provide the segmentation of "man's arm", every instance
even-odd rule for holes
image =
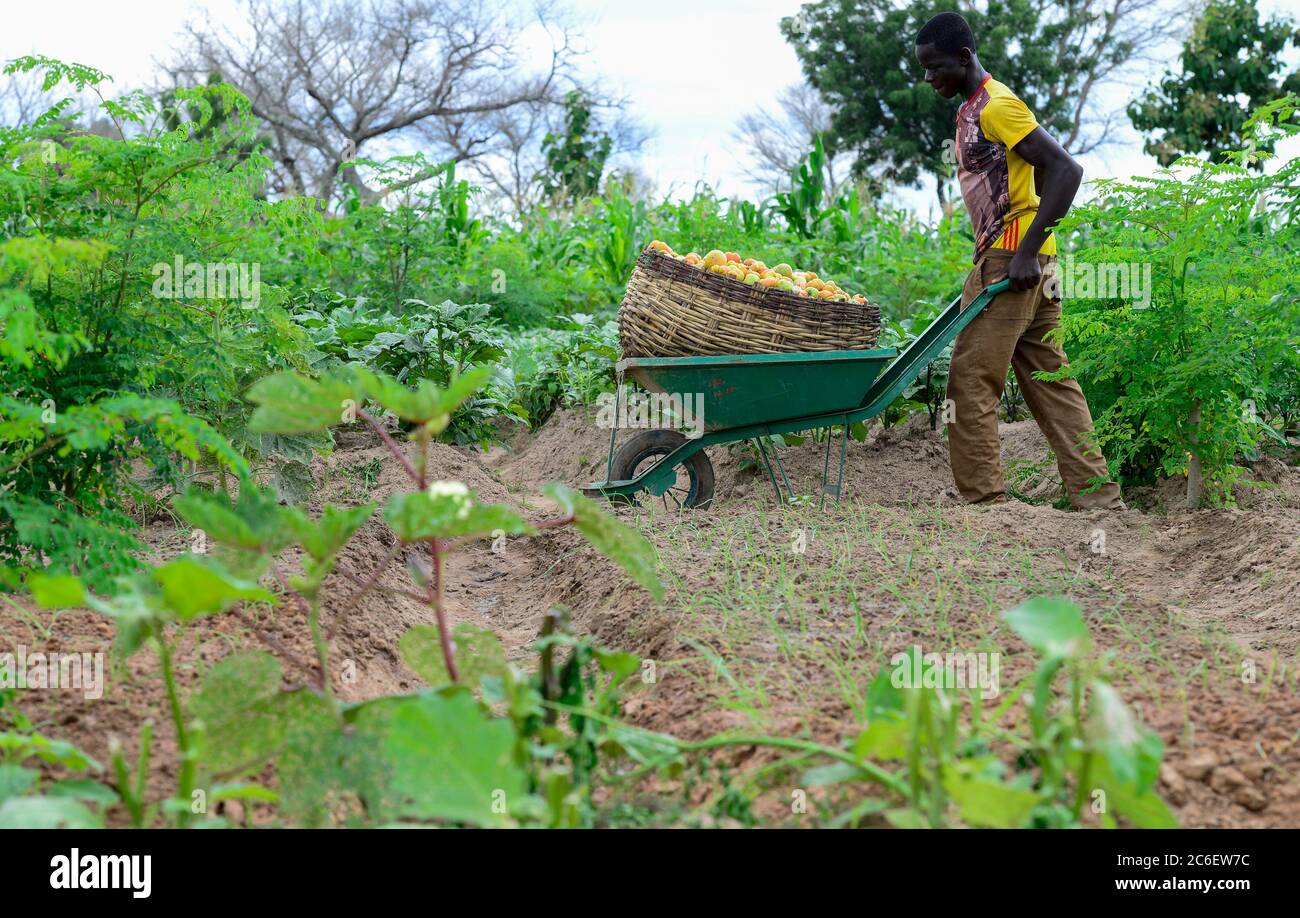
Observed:
[[[1070,209],[1082,179],[1084,169],[1040,126],[1024,137],[1013,149],[1027,163],[1034,168],[1035,176],[1039,179],[1041,199],[1037,214],[1022,239],[1009,267],[1009,276],[1013,290],[1024,290],[1037,286],[1042,278],[1037,256],[1048,234]]]

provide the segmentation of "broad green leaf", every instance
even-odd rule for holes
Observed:
[[[360,389],[367,396],[403,420],[419,424],[433,422],[438,427],[445,427],[448,417],[464,398],[452,402],[447,393],[429,380],[421,380],[414,391],[384,373],[376,373],[359,366],[353,366],[352,371]],[[481,387],[482,381],[473,388]]]
[[[460,623],[451,628],[455,660],[462,684],[476,688],[484,677],[502,676],[507,665],[504,651],[498,637],[491,631],[466,623]],[[441,646],[438,626],[434,624],[416,625],[401,636],[399,647],[404,663],[431,686],[438,687],[451,683]]]
[[[276,491],[272,488],[259,487],[250,479],[243,479],[233,508],[248,524],[261,540],[260,552],[273,555],[292,544],[297,534],[298,524],[305,519],[305,514],[298,508],[281,505]]]
[[[323,430],[351,419],[351,410],[356,408],[357,395],[352,385],[342,380],[330,378],[314,380],[295,372],[281,372],[260,380],[247,393],[248,399],[258,405],[248,423],[248,430],[253,433],[302,434]]]
[[[187,556],[172,561],[154,570],[153,575],[156,582],[161,586],[165,605],[183,621],[205,614],[220,611],[236,602],[245,600],[276,603],[276,596],[254,584],[233,579],[226,574]]]
[[[417,389],[413,391],[386,374],[373,372],[361,366],[356,366],[351,369],[361,391],[366,396],[403,420],[415,423],[425,423],[440,415],[440,391],[431,381],[423,380]]]
[[[628,652],[610,651],[599,648],[593,648],[593,654],[601,670],[614,676],[616,681],[620,682],[640,672],[642,662],[640,657]]]
[[[260,763],[272,755],[283,740],[284,726],[280,702],[281,668],[276,658],[264,651],[247,651],[228,654],[206,673],[188,702],[191,716],[203,721],[205,728],[205,761],[215,772],[225,772],[239,765]]]
[[[273,803],[278,801],[279,795],[273,790],[264,786],[250,783],[237,782],[228,784],[217,784],[212,787],[209,796],[209,803],[224,800],[249,800]]]
[[[476,495],[458,482],[435,482],[425,491],[396,493],[390,499],[385,509],[384,517],[402,542],[411,543],[436,538],[443,539],[492,535],[499,530],[509,535],[532,534],[537,532],[512,510],[502,505],[484,505],[477,502]]]
[[[442,394],[442,410],[448,414],[452,413],[486,384],[490,378],[492,372],[491,367],[484,366],[470,368],[463,373],[454,376]]]
[[[63,740],[51,739],[39,733],[28,734],[12,732],[0,733],[0,753],[6,753],[5,757],[21,762],[33,756],[51,764],[59,765],[72,770],[89,770],[98,771],[103,766],[72,743]]]
[[[1153,788],[1140,794],[1130,785],[1118,779],[1111,771],[1104,756],[1093,758],[1092,783],[1104,791],[1106,808],[1103,819],[1112,818],[1115,813],[1121,815],[1138,828],[1177,828],[1179,824],[1177,819]]]
[[[1146,728],[1140,723],[1115,689],[1104,681],[1096,680],[1091,683],[1090,738],[1093,745],[1105,757],[1111,772],[1117,780],[1131,786],[1139,793],[1144,793],[1154,785],[1163,753],[1163,743],[1159,736]]]
[[[608,724],[606,728],[607,741],[604,751],[607,755],[614,752],[623,754],[638,764],[648,764],[652,762],[662,764],[679,756],[681,752],[680,742],[674,737],[670,735],[637,728],[615,721]],[[617,748],[610,749],[611,744]]]
[[[1068,659],[1086,655],[1091,647],[1090,636],[1079,607],[1066,599],[1051,597],[1034,597],[1005,612],[1001,616],[1024,642],[1044,656],[1057,656]]]
[[[258,549],[263,541],[234,509],[225,495],[220,495],[191,486],[180,496],[173,500],[173,507],[185,521],[218,543],[241,548]]]
[[[857,736],[852,749],[859,760],[876,759],[882,761],[892,761],[902,759],[907,753],[909,737],[908,725],[905,720],[887,716],[878,716],[870,722],[865,730]]]
[[[370,503],[350,509],[340,509],[328,505],[324,507],[318,520],[311,520],[304,517],[297,520],[293,524],[297,532],[298,540],[309,555],[318,560],[323,560],[333,557],[371,516],[376,508],[376,504]]]
[[[92,779],[65,779],[52,785],[45,791],[48,797],[62,797],[105,806],[112,806],[120,799],[118,793],[108,786]]]
[[[542,489],[543,493],[559,505],[562,513],[572,516],[576,527],[597,550],[624,568],[627,573],[657,599],[663,599],[664,589],[654,572],[657,559],[653,545],[642,535],[619,521],[574,489],[558,483],[552,483]]]
[[[391,716],[384,752],[392,767],[392,784],[400,817],[461,822],[485,827],[511,825],[513,808],[527,795],[527,776],[514,759],[515,731],[510,720],[491,718],[468,693],[430,694],[404,699]]]
[[[36,603],[45,609],[66,609],[83,607],[86,602],[86,591],[80,579],[71,575],[48,575],[39,571],[28,576],[27,585]]]
[[[920,812],[910,807],[903,807],[884,811],[883,816],[894,828],[907,829],[918,829],[927,828],[928,824]]]
[[[802,784],[811,787],[827,786],[859,780],[864,777],[862,769],[846,762],[835,762],[829,764],[808,769],[804,772],[801,780]]]
[[[8,799],[22,794],[35,785],[39,777],[38,771],[15,764],[7,763],[0,763],[0,805]]]
[[[968,825],[984,828],[1016,828],[1024,826],[1039,801],[1038,795],[1031,791],[1012,787],[1001,783],[980,778],[965,778],[954,769],[946,768],[943,773],[943,786],[959,808],[963,819]]]
[[[299,524],[306,520],[302,512],[294,508],[281,506],[275,489],[259,487],[252,479],[242,479],[238,495],[233,503],[226,495],[192,487],[173,502],[177,512],[188,522],[217,543],[240,549],[275,554],[295,541]]]
[[[70,798],[34,797],[13,797],[0,806],[0,829],[21,828],[102,828],[102,820],[80,802]]]
[[[284,748],[276,760],[280,797],[280,811],[292,826],[314,827],[336,824],[363,825],[386,818],[384,798],[388,762],[376,752],[382,747],[383,725],[367,715],[391,705],[387,698],[365,703],[355,722],[345,730],[324,700],[305,690],[284,697],[291,705],[284,714]]]
[[[254,446],[264,457],[281,457],[303,463],[310,463],[318,453],[327,452],[334,447],[334,439],[328,431],[319,431],[308,434],[281,435],[277,434],[262,434],[250,439],[250,445]]]
[[[877,673],[868,687],[866,695],[866,712],[868,720],[883,713],[902,713],[905,708],[903,693],[893,682],[893,664],[886,664]]]
[[[309,465],[297,460],[288,459],[273,463],[273,479],[276,490],[281,497],[292,505],[304,505],[316,491],[316,483]]]
[[[152,588],[152,582],[145,573],[120,582],[116,595],[107,600],[88,595],[88,603],[90,607],[114,621],[116,628],[114,647],[115,651],[125,657],[135,653],[149,636],[153,623],[166,616],[160,616],[160,598]]]

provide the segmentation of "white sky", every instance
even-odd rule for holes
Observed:
[[[796,0],[569,0],[568,7],[578,14],[585,56],[582,67],[588,74],[599,75],[606,87],[631,99],[631,112],[655,133],[638,165],[664,190],[687,195],[700,178],[724,194],[752,195],[754,190],[742,175],[744,152],[730,137],[735,123],[748,108],[772,104],[783,87],[802,80],[797,58],[779,32],[779,20],[798,11]],[[92,65],[113,75],[119,87],[146,82],[152,71],[152,57],[166,53],[184,21],[207,10],[221,21],[237,22],[240,17],[236,0],[60,0],[53,9],[43,4],[7,4],[0,39],[0,59],[35,52]],[[1141,142],[1130,129],[1120,144],[1081,159],[1089,178],[1150,173],[1157,164],[1141,152]],[[919,189],[899,191],[899,200],[925,214],[934,206],[932,179]],[[1300,15],[1300,0],[1260,0],[1261,12]],[[1132,72],[1131,83],[1138,87],[1153,81],[1157,74]],[[1112,93],[1106,101],[1122,109],[1129,93]],[[1293,141],[1279,152],[1300,156],[1300,142]],[[1177,47],[1169,49],[1168,63],[1176,63]]]

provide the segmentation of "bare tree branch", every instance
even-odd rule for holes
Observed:
[[[831,110],[814,87],[804,82],[786,87],[779,95],[777,104],[743,116],[732,131],[732,138],[749,149],[750,161],[745,170],[745,175],[761,186],[775,191],[787,182],[790,171],[798,166],[812,147],[812,139],[817,133],[828,134],[831,122]],[[837,155],[827,150],[827,201],[833,200],[843,189],[852,157],[847,155]]]
[[[553,8],[544,2],[530,12],[490,0],[319,0],[244,0],[249,37],[203,23],[188,26],[188,47],[166,68],[173,83],[194,83],[215,72],[247,94],[257,117],[266,123],[271,156],[283,174],[281,184],[329,200],[343,180],[368,203],[388,192],[370,187],[350,161],[353,156],[403,153],[422,138],[442,141],[429,158],[464,159],[485,155],[505,118],[527,118],[532,109],[558,107],[570,82],[573,52],[564,26],[556,22]],[[525,67],[526,31],[540,29],[553,40],[551,55],[538,72]]]

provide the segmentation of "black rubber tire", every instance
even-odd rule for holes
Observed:
[[[638,467],[647,459],[668,454],[688,440],[681,432],[670,430],[650,430],[639,433],[619,448],[614,457],[611,476],[613,480],[627,480],[633,478]],[[690,478],[690,487],[681,502],[682,509],[709,509],[714,495],[715,483],[714,470],[707,456],[702,450],[695,453],[681,465]]]

